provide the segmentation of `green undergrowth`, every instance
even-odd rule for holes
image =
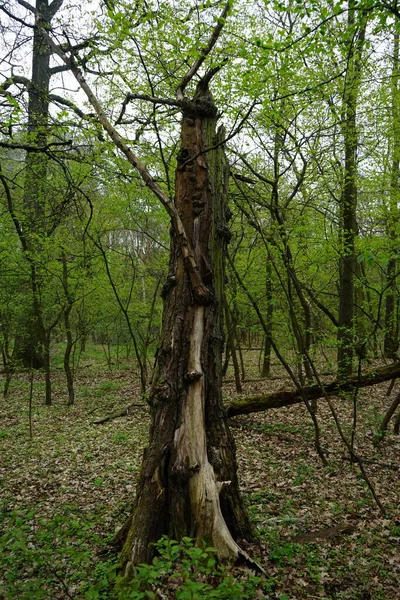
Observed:
[[[134,576],[128,582],[122,581],[117,582],[117,600],[140,600],[148,598],[154,600],[160,597],[157,591],[162,590],[163,597],[181,600],[221,599],[232,600],[252,600],[257,597],[270,598],[268,594],[274,590],[275,582],[273,578],[267,579],[258,576],[251,571],[239,571],[233,572],[218,564],[216,557],[217,552],[216,548],[196,545],[194,540],[184,536],[181,543],[164,537],[155,545],[156,555],[151,564],[142,564],[137,567]],[[91,589],[86,597],[90,600],[100,599],[102,595],[94,595]]]
[[[265,580],[241,567],[227,571],[216,564],[213,548],[197,547],[188,539],[182,544],[163,539],[158,545],[155,562],[139,567],[129,586],[115,589],[117,556],[110,548],[110,541],[126,519],[131,509],[144,448],[148,438],[148,411],[140,406],[138,381],[131,373],[102,371],[95,366],[83,370],[76,380],[76,405],[67,407],[63,374],[53,376],[53,405],[45,408],[43,376],[35,372],[32,408],[32,439],[30,435],[28,407],[30,381],[27,374],[14,374],[8,399],[0,398],[0,546],[0,600],[125,600],[156,597],[161,600],[215,598],[255,598],[302,600],[318,597],[334,600],[398,600],[400,526],[398,472],[382,467],[387,463],[398,464],[399,441],[390,431],[378,449],[372,447],[372,404],[376,413],[382,414],[388,402],[384,385],[379,395],[376,388],[369,406],[367,391],[360,391],[361,402],[357,440],[360,455],[378,460],[377,465],[367,463],[366,467],[386,510],[384,518],[379,512],[358,468],[341,459],[343,448],[333,428],[327,407],[322,402],[318,411],[324,446],[330,450],[329,466],[324,468],[315,453],[309,417],[302,405],[231,420],[238,449],[239,474],[243,495],[258,541],[245,549],[267,572]],[[316,542],[297,543],[298,537],[349,521],[355,526],[352,532]],[[121,409],[133,402],[138,404],[130,414],[98,426],[94,422],[97,418]],[[343,423],[351,423],[351,403],[336,402]]]
[[[97,573],[92,571],[96,554],[107,551],[107,545],[110,540],[100,533],[101,515],[94,513],[82,513],[78,506],[61,506],[51,517],[42,517],[40,507],[30,510],[10,510],[4,501],[0,507],[0,598],[7,600],[15,599],[24,600],[48,600],[55,598],[83,598],[84,589],[95,583]]]
[[[61,512],[48,519],[39,518],[39,511],[9,511],[6,504],[2,502],[0,522],[2,533],[0,537],[0,572],[4,574],[0,579],[0,597],[4,600],[52,600],[56,598],[74,598],[84,600],[133,600],[167,598],[182,600],[220,599],[233,600],[251,600],[257,597],[268,598],[275,588],[275,580],[262,578],[247,570],[232,572],[217,563],[215,548],[196,545],[194,540],[185,537],[180,543],[164,537],[154,546],[156,555],[151,563],[138,565],[132,578],[127,582],[117,578],[117,556],[108,550],[110,539],[98,534],[101,523],[100,514],[80,514],[78,507],[64,506]],[[285,597],[273,595],[274,600]]]

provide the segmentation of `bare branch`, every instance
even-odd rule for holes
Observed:
[[[56,14],[61,7],[64,1],[65,0],[53,0],[49,6],[49,11],[50,19]]]
[[[212,33],[207,45],[200,50],[200,55],[189,70],[182,79],[176,91],[176,96],[178,100],[182,100],[184,97],[184,90],[201,66],[206,58],[210,53],[218,39],[224,26],[231,4],[231,0],[228,0],[218,20],[218,22]]]
[[[27,2],[24,0],[17,0],[18,4],[34,14],[36,16],[37,16],[37,12],[36,9]]]
[[[49,94],[49,99],[55,103],[60,104],[69,108],[76,114],[81,118],[86,120],[89,119],[93,119],[96,115],[93,113],[85,113],[76,105],[71,101],[55,94]]]
[[[46,152],[54,147],[67,146],[72,146],[72,140],[68,140],[64,142],[52,142],[44,146],[39,147],[37,146],[33,146],[26,144],[11,143],[0,141],[0,147],[11,149],[20,149],[24,150],[28,152]]]
[[[9,17],[14,21],[15,21],[21,24],[25,27],[27,27],[33,29],[35,28],[35,25],[28,23],[27,22],[8,11],[4,5],[0,6],[0,10],[1,10]]]
[[[62,59],[65,64],[70,66],[71,71],[93,107],[102,126],[116,146],[126,157],[129,162],[139,173],[144,183],[156,196],[161,202],[170,217],[174,228],[180,240],[182,252],[192,285],[193,292],[197,298],[198,302],[205,303],[209,302],[209,292],[202,280],[193,249],[173,200],[163,191],[144,165],[112,125],[97,98],[86,81],[81,70],[76,64],[72,56],[68,57],[52,39],[44,28],[39,24],[40,33],[54,52]],[[17,0],[20,2],[25,0]]]

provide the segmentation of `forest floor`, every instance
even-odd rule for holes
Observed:
[[[92,367],[80,372],[76,380],[76,405],[67,408],[65,385],[62,371],[54,379],[54,401],[51,407],[43,407],[44,389],[40,374],[35,375],[33,390],[32,435],[30,440],[28,412],[29,376],[15,376],[11,384],[9,399],[0,401],[0,599],[43,600],[85,599],[92,600],[109,598],[107,575],[117,559],[109,544],[130,511],[149,422],[146,405],[140,406],[137,383],[130,371],[106,372]],[[386,397],[387,383],[359,391],[355,447],[359,455],[377,464],[365,463],[365,469],[385,510],[382,515],[356,465],[341,458],[347,454],[328,408],[322,399],[318,404],[318,417],[321,427],[323,448],[328,451],[328,467],[323,467],[314,447],[313,426],[304,406],[300,405],[231,419],[231,424],[238,448],[239,474],[243,493],[258,541],[245,547],[266,571],[267,584],[261,584],[254,597],[287,600],[322,598],[358,600],[399,600],[400,593],[400,437],[388,434],[377,449],[373,447],[372,440],[377,427],[399,386],[395,385],[391,398]],[[284,377],[244,384],[244,393],[269,392],[291,385]],[[346,435],[350,436],[353,419],[352,401],[336,398],[334,402]],[[95,419],[132,403],[137,402],[130,414],[101,425],[93,424]],[[223,386],[226,398],[236,395],[233,384]],[[164,593],[159,598],[175,598]]]

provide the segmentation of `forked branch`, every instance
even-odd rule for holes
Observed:
[[[70,69],[75,78],[86,95],[95,112],[100,123],[115,145],[126,157],[129,162],[139,173],[144,183],[155,195],[161,202],[171,219],[172,224],[180,240],[182,252],[191,282],[194,295],[199,303],[208,303],[210,293],[202,281],[191,244],[183,225],[182,221],[173,201],[162,189],[154,179],[144,165],[113,126],[107,117],[103,108],[88,84],[82,72],[75,62],[74,57],[66,55],[52,39],[44,28],[38,25],[40,32],[55,54],[57,54]]]
[[[228,0],[225,5],[214,29],[210,37],[206,46],[200,49],[200,55],[187,72],[182,79],[176,91],[177,100],[183,100],[184,96],[184,90],[197,72],[215,45],[220,35],[223,28],[233,0]]]

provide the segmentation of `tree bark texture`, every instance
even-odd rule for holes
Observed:
[[[241,551],[234,539],[250,536],[250,527],[239,493],[234,442],[226,423],[221,395],[223,286],[225,282],[224,256],[229,233],[226,224],[226,198],[228,170],[221,145],[210,151],[204,151],[219,144],[223,138],[223,132],[216,133],[216,110],[208,90],[199,90],[189,110],[184,111],[181,130],[181,145],[176,173],[176,191],[175,204],[194,254],[199,276],[208,294],[198,294],[185,258],[180,234],[176,227],[171,230],[170,272],[163,290],[164,306],[162,333],[149,401],[152,419],[149,444],[144,455],[135,504],[129,526],[124,529],[125,542],[121,556],[122,573],[128,577],[134,564],[150,560],[153,550],[150,544],[166,533],[178,540],[184,535],[204,539],[217,548],[221,560],[234,561]]]
[[[62,262],[63,270],[62,281],[65,297],[65,304],[62,310],[66,337],[66,343],[63,361],[67,384],[68,394],[68,398],[67,405],[73,405],[75,399],[73,371],[71,367],[71,357],[73,346],[73,339],[70,318],[70,314],[72,310],[74,301],[73,295],[70,293],[68,278],[67,257],[64,250],[62,253]]]
[[[40,32],[39,28],[34,28],[31,84],[28,90],[28,122],[27,129],[29,146],[45,147],[47,143],[48,137],[50,69],[50,59],[52,52]],[[33,254],[37,253],[41,246],[46,226],[45,214],[46,192],[48,185],[47,177],[48,163],[48,157],[45,152],[27,152],[25,167],[25,178],[23,198],[23,214],[20,220],[24,230],[27,243],[27,251]],[[43,349],[45,343],[43,330],[41,326],[42,318],[40,301],[38,296],[33,299],[33,306],[27,307],[25,317],[15,341],[13,361],[21,364],[26,368],[46,368],[46,360]],[[50,29],[51,19],[53,15],[50,9],[48,0],[36,0],[37,21],[43,28]],[[41,295],[39,291],[40,283],[37,270],[35,270],[36,281],[31,283],[33,295]]]

